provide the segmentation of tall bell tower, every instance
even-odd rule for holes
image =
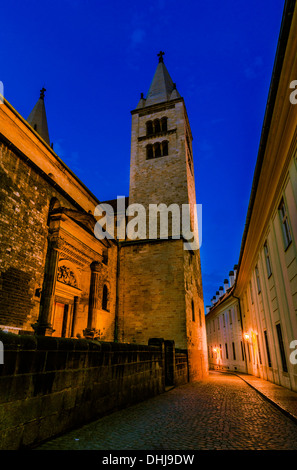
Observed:
[[[196,199],[192,147],[192,135],[184,101],[171,78],[165,65],[162,50],[158,55],[159,61],[146,98],[142,94],[136,109],[131,112],[132,118],[129,206],[138,205],[145,208],[147,221],[146,230],[138,239],[129,239],[120,245],[120,294],[119,329],[122,333],[121,340],[147,344],[150,338],[160,337],[166,340],[174,340],[176,348],[188,350],[190,378],[195,379],[206,375],[208,370],[206,344],[205,322],[199,248],[185,249],[182,227],[182,210],[184,206],[190,209],[191,231],[195,228]],[[152,220],[150,209],[160,205],[168,209],[168,236],[162,231],[160,213],[156,231],[152,230]],[[179,209],[179,217],[169,208]]]
[[[164,53],[162,51],[158,54],[159,62],[152,81],[146,99],[142,95],[137,107],[132,113],[131,165],[130,170],[130,180],[129,203],[136,203],[146,205],[163,203],[168,205],[173,204],[196,204],[192,147],[192,135],[184,102],[170,76],[164,63],[163,57]]]

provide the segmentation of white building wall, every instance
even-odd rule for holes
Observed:
[[[243,312],[243,333],[249,333],[250,337],[249,347],[252,358],[248,363],[248,372],[297,391],[297,366],[289,359],[293,350],[290,346],[290,342],[297,339],[297,253],[296,249],[297,231],[297,172],[296,153],[291,160],[290,165],[285,183],[276,201],[272,216],[262,238],[261,243],[254,262],[254,268],[250,276],[250,280],[241,301]],[[279,211],[279,204],[283,198],[285,204],[291,236],[291,243],[286,247],[282,231],[282,223]],[[271,269],[271,274],[268,270],[264,245],[265,241],[267,244]],[[266,330],[270,353],[271,364],[269,364],[264,334]],[[279,341],[277,328],[280,328],[283,342],[283,360]],[[258,288],[256,265],[259,273],[260,292]],[[260,357],[257,353],[257,341],[260,348]],[[254,333],[254,341],[250,338]]]

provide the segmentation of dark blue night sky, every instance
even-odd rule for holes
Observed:
[[[165,50],[164,62],[179,92],[184,98],[192,130],[197,202],[203,206],[201,261],[205,304],[209,304],[211,298],[238,260],[266,104],[278,39],[284,3],[280,0],[217,0],[209,1],[191,0],[109,1],[93,0],[1,1],[0,56],[1,70],[0,79],[4,84],[4,97],[26,119],[39,97],[39,91],[43,86],[47,89],[45,100],[50,136],[56,152],[101,201],[129,194],[131,112],[137,105],[141,91],[146,95],[158,62],[157,53]]]

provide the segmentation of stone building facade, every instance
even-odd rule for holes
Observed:
[[[185,240],[172,234],[165,238],[159,233],[136,238],[98,237],[94,231],[98,221],[96,209],[101,203],[54,152],[49,139],[44,99],[44,88],[27,121],[4,99],[0,107],[0,206],[0,329],[13,332],[66,337],[83,337],[108,341],[133,342],[145,345],[151,337],[174,341],[176,348],[188,351],[190,376],[194,379],[204,376],[208,371],[205,324],[199,250],[185,250]],[[132,114],[130,197],[124,200],[124,221],[127,222],[126,211],[128,204],[141,204],[148,212],[149,204],[175,204],[180,208],[184,203],[190,207],[191,228],[195,223],[195,188],[190,127],[183,98],[179,95],[160,54],[157,68],[147,98],[142,98]],[[105,202],[114,208],[116,200]],[[116,211],[115,223],[120,216]]]
[[[210,363],[212,368],[235,369],[255,375],[297,391],[297,363],[296,359],[297,339],[297,137],[297,106],[292,85],[297,76],[297,12],[294,2],[287,1],[285,6],[278,46],[265,116],[248,211],[235,282],[222,295],[219,290],[207,310],[206,320]],[[230,310],[235,315],[232,325],[226,320],[225,326],[214,329]],[[227,342],[230,352],[228,358],[223,347],[221,355],[216,354],[216,349]],[[232,342],[237,350],[235,360],[231,348]]]

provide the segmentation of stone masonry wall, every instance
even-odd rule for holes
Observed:
[[[147,242],[123,245],[120,250],[119,295],[119,340],[133,342],[146,345],[150,337],[161,337],[167,340],[174,339],[177,348],[187,349],[186,333],[185,300],[183,268],[183,240],[177,240],[165,241]]]
[[[42,286],[47,243],[48,228],[47,223],[49,207],[51,198],[57,197],[62,205],[71,208],[69,203],[49,182],[26,162],[4,144],[0,143],[0,277],[0,325],[4,325],[31,330],[31,324],[37,320],[40,300],[35,294]]]
[[[78,339],[26,336],[0,332],[0,339],[4,346],[4,364],[0,364],[0,450],[15,450],[29,447],[108,413],[161,393],[165,390],[164,350],[156,345],[144,345],[96,342]]]

